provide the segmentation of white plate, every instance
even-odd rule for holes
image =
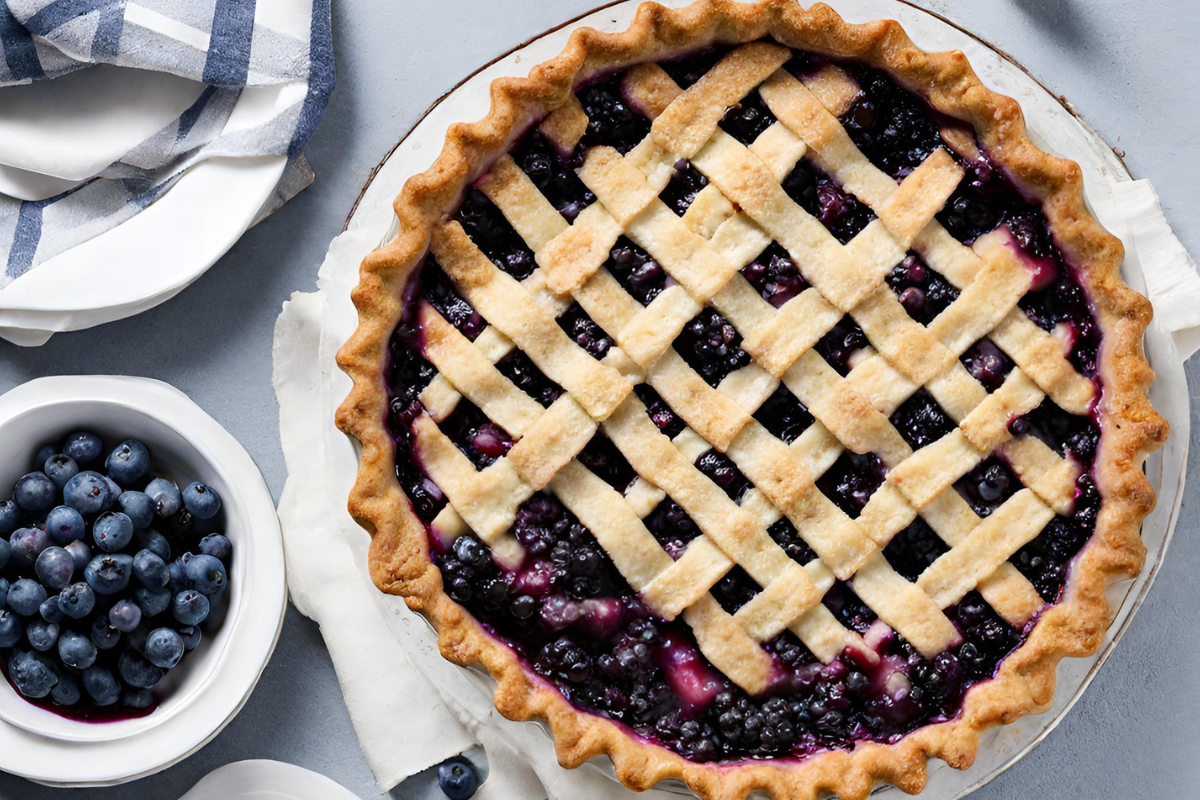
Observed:
[[[146,717],[101,724],[77,723],[23,701],[7,682],[0,682],[0,769],[35,781],[62,786],[106,785],[152,774],[188,756],[216,735],[243,706],[274,650],[287,605],[282,544],[272,496],[252,459],[234,438],[181,392],[164,383],[140,378],[88,376],[43,378],[23,385],[0,397],[0,453],[13,454],[0,465],[0,486],[10,486],[27,469],[27,454],[77,428],[92,429],[113,444],[122,434],[142,439],[168,474],[212,484],[224,499],[226,530],[235,547],[226,617],[216,633],[206,639],[168,679],[174,683],[159,708]]]
[[[266,760],[249,760],[226,765],[207,775],[179,800],[358,800],[357,796],[327,777],[291,764]]]

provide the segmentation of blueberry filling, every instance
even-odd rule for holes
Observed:
[[[578,708],[619,720],[640,736],[696,761],[802,756],[828,749],[850,749],[859,741],[891,742],[921,726],[956,716],[968,687],[989,677],[1028,632],[1012,628],[974,591],[945,612],[961,631],[964,642],[930,660],[922,657],[855,595],[853,581],[837,581],[821,601],[842,623],[863,634],[881,658],[873,667],[852,650],[824,665],[789,631],[764,645],[776,662],[777,679],[763,696],[749,697],[704,660],[686,623],[661,620],[636,596],[591,533],[554,496],[540,491],[521,504],[511,531],[525,551],[521,564],[499,566],[485,544],[468,534],[448,544],[431,534],[431,551],[447,592]],[[1100,335],[1086,297],[1052,241],[1045,219],[984,156],[976,160],[938,219],[963,243],[1004,225],[1035,271],[1035,288],[1020,303],[1034,323],[1067,339],[1075,368],[1094,378]],[[448,502],[422,467],[411,426],[426,411],[419,398],[437,372],[425,357],[416,310],[424,299],[471,341],[485,329],[485,322],[430,255],[405,292],[404,311],[389,348],[387,426],[396,446],[396,474],[418,517],[429,524]],[[1059,517],[1009,559],[1049,604],[1058,600],[1072,560],[1094,531],[1101,499],[1089,474],[1100,436],[1094,418],[1068,415],[1047,399],[1039,408],[1008,422],[1013,435],[1031,434],[1082,465],[1073,514]],[[511,157],[559,212],[570,221],[595,199],[575,174],[589,146],[606,144],[626,153],[649,133],[649,122],[623,91],[619,73],[578,91],[590,123],[579,147],[563,154],[535,128],[518,142]],[[841,120],[870,161],[899,181],[938,147],[946,122],[879,72],[847,65],[864,90]],[[712,386],[751,362],[737,330],[715,310],[705,307],[674,340],[675,351]],[[873,213],[807,159],[784,180],[787,193],[845,243],[874,219]],[[479,190],[471,189],[456,217],[475,244],[505,273],[522,280],[537,268],[531,252],[495,205]],[[958,297],[955,288],[912,253],[885,279],[911,318],[926,325]],[[887,472],[876,455],[844,452],[818,480],[819,489],[852,518],[859,516]],[[513,447],[515,439],[463,397],[439,426],[477,468],[485,468]],[[612,250],[604,267],[637,302],[648,306],[670,283],[660,263],[624,236]],[[774,243],[742,271],[763,299],[777,309],[809,287],[785,251]],[[987,516],[1023,485],[1001,458],[988,458],[954,485],[979,516]],[[883,556],[901,576],[913,581],[948,548],[919,517],[889,542]],[[953,430],[954,424],[924,389],[895,410],[890,420],[913,448],[925,447]],[[794,442],[814,421],[805,405],[781,384],[754,413],[755,419],[784,442]],[[671,558],[679,558],[701,533],[695,521],[668,496],[643,521]],[[616,491],[627,492],[637,474],[610,440],[598,432],[577,458]],[[501,373],[545,408],[563,391],[518,349],[496,364]],[[820,339],[814,349],[842,376],[869,341],[849,316]],[[989,392],[998,389],[1014,364],[993,342],[982,338],[960,357],[964,366]],[[756,92],[727,111],[720,127],[743,143],[751,142],[775,120]],[[557,319],[569,337],[597,359],[606,356],[614,342],[576,303]],[[726,455],[710,449],[696,458],[696,467],[736,501],[751,484]],[[678,215],[686,212],[707,181],[692,165],[681,162],[660,197]],[[737,566],[710,589],[723,608],[733,613],[755,597],[761,588]],[[713,48],[662,66],[685,89],[711,68],[729,48]],[[649,385],[634,389],[657,429],[673,439],[686,424]],[[767,531],[791,559],[803,565],[817,556],[785,517]],[[827,61],[799,53],[785,68],[804,78]]]

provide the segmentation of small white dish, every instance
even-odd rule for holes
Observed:
[[[251,458],[233,437],[182,393],[166,384],[141,378],[87,376],[41,378],[0,396],[0,452],[14,454],[0,466],[0,486],[9,486],[28,469],[26,455],[76,429],[93,430],[113,445],[123,437],[139,438],[150,447],[156,470],[180,481],[201,480],[216,488],[223,500],[227,534],[235,545],[225,617],[219,628],[171,674],[159,707],[148,716],[101,723],[78,722],[24,701],[7,682],[0,682],[0,769],[54,785],[95,785],[115,783],[157,772],[198,749],[230,721],[250,694],[273,651],[282,623],[287,601],[282,542],[272,496]]]
[[[212,771],[179,800],[358,800],[357,796],[327,777],[291,764],[267,760],[249,760],[230,764]]]

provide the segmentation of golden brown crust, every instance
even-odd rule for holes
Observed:
[[[361,468],[348,505],[353,516],[373,534],[370,556],[372,579],[383,590],[400,596],[435,623],[443,656],[461,665],[482,664],[497,681],[495,704],[506,717],[547,721],[562,765],[571,768],[600,753],[611,757],[619,780],[634,789],[645,789],[666,778],[679,778],[705,800],[738,800],[757,788],[776,798],[813,798],[827,791],[849,800],[864,799],[877,781],[916,793],[925,785],[927,759],[937,757],[960,769],[973,763],[981,730],[1047,709],[1054,695],[1056,663],[1063,657],[1091,655],[1099,647],[1112,615],[1104,591],[1110,582],[1138,574],[1145,558],[1139,526],[1154,504],[1154,492],[1140,469],[1144,458],[1166,440],[1167,424],[1150,406],[1146,392],[1154,376],[1143,354],[1142,339],[1151,315],[1150,304],[1121,281],[1122,246],[1084,208],[1080,167],[1040,151],[1028,140],[1019,104],[984,87],[960,52],[920,52],[894,20],[852,26],[823,4],[805,10],[792,0],[768,0],[752,7],[724,0],[701,0],[677,11],[646,3],[625,33],[577,29],[561,56],[534,68],[527,79],[500,79],[492,85],[492,111],[479,122],[451,126],[443,152],[430,170],[409,180],[394,205],[402,231],[395,241],[366,257],[353,298],[360,315],[359,328],[339,352],[339,364],[354,379],[354,388],[337,413],[338,427],[362,442]],[[983,148],[1029,196],[1041,202],[1060,246],[1090,296],[1104,338],[1100,354],[1102,436],[1094,474],[1104,500],[1095,534],[1074,565],[1061,602],[1043,613],[1023,646],[1004,661],[996,678],[969,690],[959,719],[918,729],[893,745],[861,743],[851,752],[829,752],[796,762],[759,762],[720,767],[690,762],[661,747],[636,741],[609,720],[577,711],[555,691],[526,673],[511,650],[489,637],[475,620],[442,591],[440,572],[429,559],[426,534],[393,475],[393,445],[385,427],[387,392],[383,372],[390,335],[399,319],[401,289],[427,249],[432,225],[454,211],[466,186],[489,166],[522,131],[568,99],[574,86],[589,77],[638,62],[652,61],[715,43],[741,43],[769,35],[788,46],[862,61],[882,69],[944,113],[972,125]]]

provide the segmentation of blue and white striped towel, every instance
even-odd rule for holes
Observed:
[[[279,206],[307,184],[311,175],[302,151],[321,118],[334,83],[329,0],[111,0],[0,0],[0,103],[4,87],[53,78],[98,63],[168,72],[209,85],[178,119],[142,143],[84,185],[48,200],[27,203],[0,195],[0,288],[44,261],[129,219],[162,195],[193,164],[212,157],[286,155],[290,162],[274,198]],[[295,100],[264,125],[223,135],[224,126],[244,86],[296,85]]]

